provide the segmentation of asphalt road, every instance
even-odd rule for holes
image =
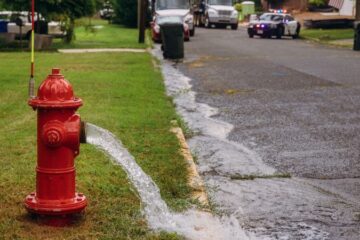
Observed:
[[[241,171],[243,162],[229,149],[227,171],[221,164],[224,158],[214,152],[205,155],[207,149],[202,149],[200,141],[207,142],[206,137],[191,144],[193,151],[197,151],[199,168],[209,189],[212,201],[222,211],[235,214],[244,227],[264,239],[351,239],[358,240],[360,235],[360,66],[360,53],[344,49],[331,48],[288,38],[280,40],[272,39],[248,38],[245,29],[241,28],[237,31],[222,29],[197,29],[195,37],[185,44],[185,61],[177,66],[182,73],[191,79],[192,90],[196,92],[196,101],[219,109],[214,119],[232,124],[233,128],[227,138],[232,142],[237,143],[258,155],[263,163],[276,170],[273,175]],[[218,162],[209,169],[209,161]],[[232,169],[239,169],[239,174],[229,171]],[[227,149],[228,145],[223,143],[222,149]]]

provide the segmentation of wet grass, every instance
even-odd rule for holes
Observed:
[[[141,204],[136,192],[129,183],[124,172],[101,152],[89,145],[82,145],[80,156],[76,159],[77,175],[77,189],[85,193],[89,200],[89,205],[85,214],[78,223],[71,227],[63,228],[53,228],[39,225],[29,218],[23,206],[24,197],[35,189],[36,141],[36,115],[27,104],[28,53],[0,53],[0,58],[7,61],[0,61],[0,167],[1,171],[0,178],[0,233],[1,239],[133,239],[166,240],[179,239],[177,235],[162,233],[156,234],[149,231],[144,217],[141,213]],[[175,136],[169,131],[171,120],[177,119],[171,100],[165,96],[161,73],[153,68],[151,56],[147,54],[116,53],[76,54],[40,53],[37,56],[36,78],[37,84],[46,77],[52,67],[59,67],[73,85],[75,93],[84,100],[84,105],[79,112],[84,120],[108,129],[118,136],[129,149],[145,172],[151,176],[161,189],[161,194],[172,209],[180,210],[189,205],[190,192],[186,178],[187,173],[185,163],[178,150],[179,144]]]

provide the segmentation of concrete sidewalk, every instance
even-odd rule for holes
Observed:
[[[144,53],[148,51],[145,49],[139,49],[121,48],[98,48],[96,49],[59,49],[58,52],[63,53],[69,54],[80,53],[97,53],[112,52],[131,53]]]

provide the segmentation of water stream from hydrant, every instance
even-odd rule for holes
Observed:
[[[245,240],[254,238],[244,231],[235,217],[216,217],[209,213],[196,210],[189,210],[184,213],[172,213],[161,197],[159,189],[150,177],[142,170],[133,157],[116,137],[110,132],[97,126],[91,124],[87,124],[87,142],[99,148],[109,154],[114,161],[122,167],[127,174],[129,179],[138,192],[144,206],[143,210],[148,222],[150,228],[159,231],[175,232],[189,239],[196,240]]]

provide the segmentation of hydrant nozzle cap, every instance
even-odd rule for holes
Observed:
[[[60,75],[60,69],[58,68],[53,68],[52,71],[52,75]]]

